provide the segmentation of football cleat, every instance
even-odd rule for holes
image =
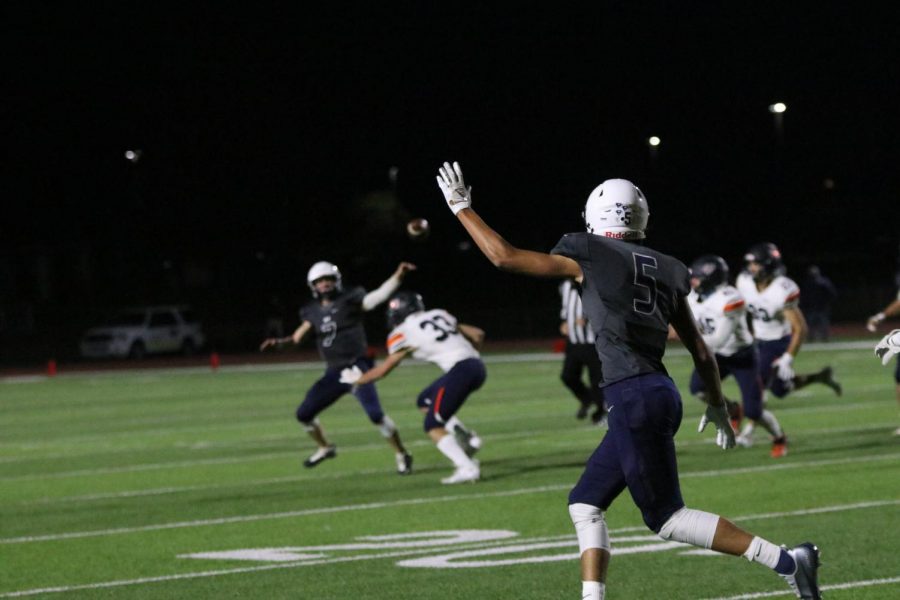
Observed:
[[[795,593],[798,598],[805,600],[821,600],[822,597],[819,590],[817,579],[817,572],[820,565],[820,551],[813,543],[807,542],[786,551],[793,558],[796,564],[795,572],[791,575],[781,575]]]
[[[770,454],[771,458],[781,458],[787,455],[788,451],[787,444],[787,440],[785,436],[783,436],[774,440]]]
[[[412,473],[413,456],[408,453],[399,453],[395,455],[398,475],[408,475]]]
[[[324,460],[336,457],[336,446],[332,444],[324,448],[320,447],[309,457],[304,461],[303,465],[308,468],[311,468],[316,466]]]
[[[840,383],[834,379],[833,375],[833,371],[832,367],[828,366],[821,371],[822,379],[822,383],[831,388],[835,392],[837,396],[842,396],[842,387]]]
[[[480,467],[478,461],[475,459],[473,466],[457,468],[451,476],[441,479],[441,484],[450,485],[464,483],[476,483],[480,478]]]

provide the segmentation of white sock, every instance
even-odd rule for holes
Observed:
[[[454,433],[455,429],[459,426],[463,426],[462,422],[454,415],[444,423],[444,429],[450,433]]]
[[[782,549],[778,546],[759,537],[754,537],[751,542],[748,548],[742,555],[752,562],[758,562],[767,566],[773,570],[778,563]]]
[[[752,438],[755,427],[755,423],[748,419],[741,431],[740,436],[747,438]]]
[[[582,581],[582,600],[604,600],[605,596],[605,584],[593,581]]]
[[[763,410],[762,415],[759,421],[770,434],[776,438],[779,438],[783,436],[783,432],[778,421],[774,415],[774,414],[767,410]]]
[[[446,435],[438,441],[436,445],[439,451],[452,461],[455,466],[459,468],[475,468],[475,463],[465,453],[453,435]]]

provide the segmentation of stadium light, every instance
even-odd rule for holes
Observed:
[[[124,155],[127,160],[133,163],[135,163],[139,161],[142,155],[142,150],[138,149],[132,150],[130,149],[125,151]]]
[[[661,141],[660,137],[655,136],[651,136],[647,141],[648,145],[652,147],[657,147],[660,145]]]
[[[779,102],[769,105],[768,109],[771,113],[775,114],[779,114],[783,113],[787,110],[787,106],[782,102]]]

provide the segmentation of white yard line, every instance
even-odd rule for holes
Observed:
[[[569,489],[572,483],[561,484],[479,494],[479,493],[441,497],[426,497],[384,502],[368,503],[306,509],[294,511],[217,518],[139,526],[114,528],[99,530],[4,538],[0,538],[0,544],[12,544],[135,533],[149,531],[218,525],[275,519],[292,518],[310,515],[387,508],[400,506],[452,501],[459,499],[476,499],[511,496]],[[785,464],[778,468],[785,469],[795,469],[838,464],[852,464],[882,460],[895,460],[900,458],[900,453],[889,455],[875,455],[855,458],[800,462]],[[721,476],[729,476],[736,473],[731,470],[716,470],[712,471],[689,471],[681,474],[682,478]],[[773,468],[772,464],[738,470],[738,474],[760,472]],[[844,505],[861,508],[870,505],[866,503],[856,505]],[[885,504],[900,503],[899,499]]]
[[[36,503],[47,504],[114,499],[120,499],[172,494],[188,492],[249,487],[325,479],[338,479],[388,473],[385,468],[352,471],[330,472],[269,478],[219,484],[180,486],[168,486],[160,488],[141,489],[102,493],[95,493],[55,497],[45,497],[34,500],[23,500],[22,503],[30,505]],[[799,463],[766,464],[761,466],[696,472],[685,471],[680,474],[680,478],[723,476],[787,469],[900,459],[900,454],[878,454],[858,457],[830,459]],[[429,441],[418,441],[406,444],[410,447],[431,446]],[[704,441],[690,442],[691,445],[708,444],[712,442]],[[515,436],[527,436],[527,433],[519,433]],[[370,447],[382,448],[381,444]],[[497,437],[485,438],[494,441]]]
[[[317,565],[327,563],[348,562],[429,554],[446,550],[441,547],[430,547],[426,549],[405,550],[344,557],[331,557],[325,560],[319,559],[218,570],[84,584],[22,590],[0,594],[0,597],[20,597],[40,594],[69,592],[81,590],[109,588],[172,581],[204,578]],[[780,518],[788,516],[801,516],[826,512],[836,512],[894,504],[900,504],[899,501],[872,502],[847,505],[838,505],[795,511],[738,517],[734,521]],[[546,540],[575,541],[572,534],[535,538],[517,538],[511,542],[503,542],[449,546],[445,549],[454,551],[484,547],[502,547],[511,543],[519,543]],[[900,576],[882,579],[844,582],[822,586],[821,590],[853,589],[900,582]],[[790,595],[790,592],[776,591],[732,596],[715,600],[739,600]],[[627,533],[633,531],[646,531],[645,527],[630,527],[611,530],[611,534]]]
[[[0,538],[0,544],[14,544],[76,538],[95,537],[171,529],[175,529],[279,519],[362,510],[368,510],[406,506],[450,502],[454,501],[512,496],[557,491],[570,488],[571,484],[554,485],[479,494],[466,494],[437,497],[428,497],[391,501],[316,508],[285,512],[238,516],[141,526],[77,532],[8,538]]]
[[[886,578],[869,580],[861,580],[820,586],[820,591],[858,589],[859,588],[900,583],[900,576]],[[785,596],[794,597],[791,591],[780,590],[778,591],[753,593],[710,599],[708,600],[747,600],[759,598],[765,598]]]
[[[0,598],[7,597],[18,597],[41,594],[70,592],[80,590],[110,588],[115,587],[190,579],[214,577],[226,575],[293,568],[319,564],[323,561],[298,561],[283,563],[240,568],[171,575],[77,585],[25,590],[0,594]],[[347,562],[427,554],[444,548],[431,548],[414,550],[398,551],[347,557],[335,557],[326,562],[331,563]],[[446,549],[457,549],[457,545]]]
[[[197,459],[90,469],[80,469],[53,473],[25,474],[0,477],[0,482],[53,480],[62,478],[126,473],[178,468],[190,468],[194,466],[238,464],[263,460],[298,457],[298,451],[292,450],[246,456]],[[882,424],[843,428],[816,429],[805,431],[804,435],[810,436],[815,434],[856,432],[863,430],[875,430],[891,428]],[[547,434],[547,429],[514,432],[482,436],[487,442],[532,437],[536,435]],[[340,452],[367,452],[373,449],[385,447],[379,443],[366,443],[368,444],[340,446]],[[676,447],[713,444],[713,438],[698,438],[686,440],[676,440]],[[604,430],[591,426],[578,426],[579,430],[601,432]],[[413,447],[430,445],[427,441],[418,440],[408,443]],[[69,455],[62,455],[34,457],[31,460],[44,460],[56,457],[64,458]],[[821,412],[823,408],[819,407],[811,410]],[[853,410],[862,405],[855,403]],[[341,434],[335,429],[336,435]]]

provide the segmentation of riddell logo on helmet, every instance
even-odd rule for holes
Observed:
[[[633,232],[613,232],[607,231],[602,234],[606,237],[616,239],[626,239],[633,236]]]

